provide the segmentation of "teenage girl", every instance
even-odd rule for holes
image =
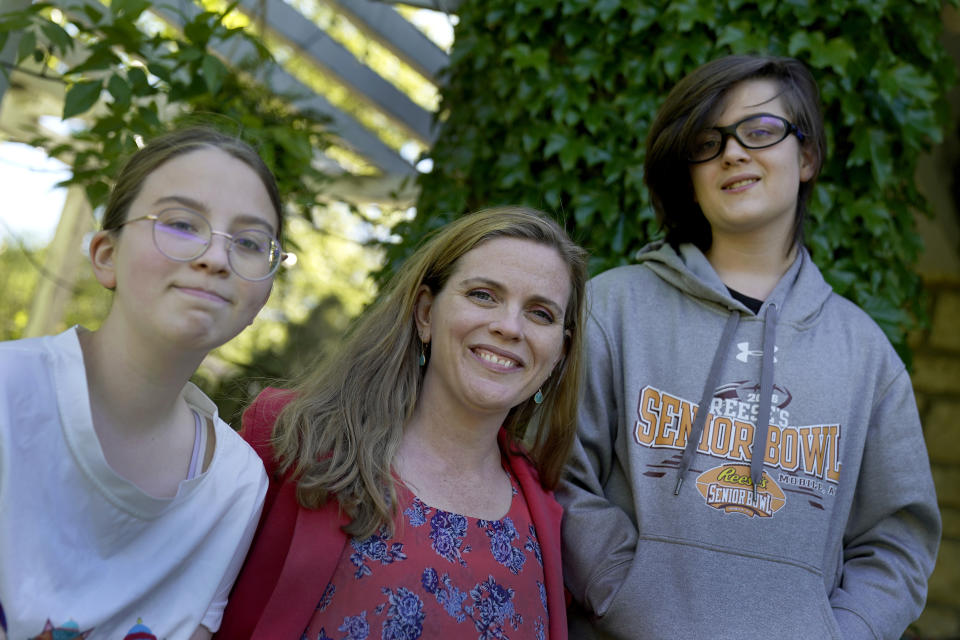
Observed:
[[[0,345],[0,622],[7,637],[21,639],[59,631],[86,638],[115,640],[135,631],[161,638],[208,638],[218,628],[227,597],[256,526],[267,485],[261,460],[217,414],[216,405],[188,380],[208,352],[234,337],[251,322],[270,294],[273,277],[284,255],[279,245],[283,214],[274,177],[253,149],[239,140],[209,129],[191,128],[161,136],[134,154],[120,173],[104,214],[103,230],[93,236],[89,252],[96,279],[114,293],[110,312],[96,332],[76,326],[57,336],[19,340]]]

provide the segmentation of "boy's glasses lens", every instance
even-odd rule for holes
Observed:
[[[688,160],[692,162],[704,162],[714,159],[722,153],[728,138],[733,136],[742,147],[750,149],[759,149],[771,146],[785,139],[793,129],[792,125],[786,120],[780,117],[767,114],[752,116],[731,125],[707,129],[698,134],[688,155]]]

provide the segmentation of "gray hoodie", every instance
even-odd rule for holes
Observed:
[[[563,557],[565,582],[577,602],[571,614],[571,638],[729,639],[849,638],[896,639],[922,610],[942,528],[927,455],[908,373],[878,326],[854,304],[834,294],[804,250],[755,314],[733,298],[699,249],[654,243],[641,251],[640,264],[613,269],[591,280],[584,394],[574,455],[557,496],[564,508]]]

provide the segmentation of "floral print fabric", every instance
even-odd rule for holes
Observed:
[[[429,507],[403,487],[397,488],[403,513],[392,538],[384,530],[364,540],[350,540],[304,634],[302,640],[414,640],[421,638],[496,640],[546,640],[548,615],[540,546],[525,503],[512,478],[513,497],[509,511],[502,519],[491,521],[469,517]]]

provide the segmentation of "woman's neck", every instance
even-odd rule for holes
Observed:
[[[497,436],[505,415],[478,416],[464,411],[456,411],[431,400],[431,394],[422,394],[412,417],[405,426],[400,448],[401,452],[421,451],[420,456],[435,459],[462,473],[482,473],[494,466],[499,466],[500,457]]]
[[[432,507],[459,514],[489,520],[497,520],[507,514],[511,500],[510,482],[505,472],[496,437],[504,416],[476,417],[446,410],[422,395],[412,418],[405,426],[399,448],[392,464],[393,469],[416,496]]]

